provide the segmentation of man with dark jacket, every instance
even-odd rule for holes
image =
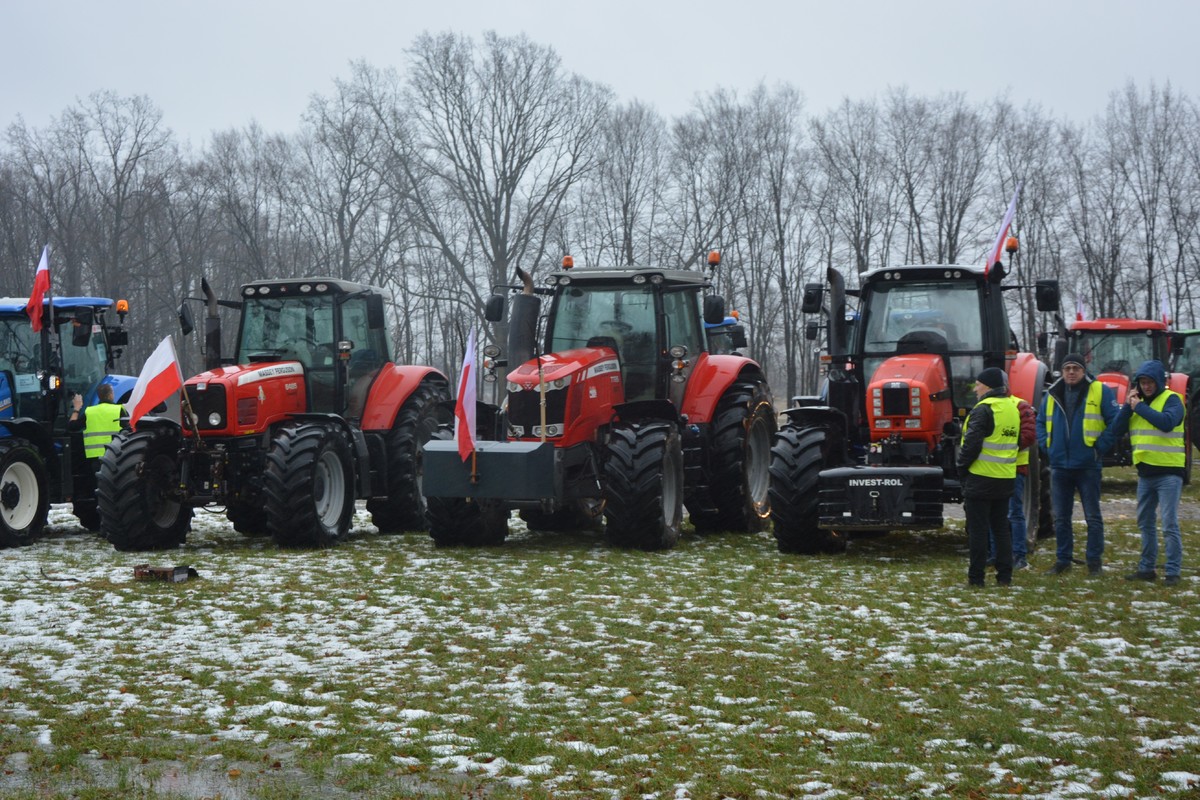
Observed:
[[[1104,548],[1104,530],[1100,504],[1100,487],[1103,455],[1112,449],[1115,438],[1111,428],[1118,412],[1113,390],[1087,373],[1083,357],[1073,352],[1064,358],[1061,377],[1045,392],[1037,422],[1038,445],[1048,452],[1051,471],[1051,490],[1057,547],[1056,562],[1047,574],[1060,574],[1072,567],[1074,538],[1072,527],[1072,515],[1075,496],[1078,491],[1087,525],[1086,561],[1090,575],[1101,574]]]
[[[1154,581],[1157,576],[1155,570],[1158,552],[1156,514],[1161,516],[1166,557],[1164,584],[1173,585],[1179,583],[1182,558],[1182,541],[1178,518],[1178,510],[1186,465],[1188,442],[1185,435],[1186,415],[1182,397],[1167,388],[1166,370],[1160,361],[1151,360],[1143,363],[1135,375],[1136,390],[1131,389],[1128,401],[1121,409],[1113,426],[1115,437],[1130,432],[1134,463],[1138,473],[1137,516],[1142,542],[1140,562],[1135,572],[1126,576],[1128,580]]]
[[[983,586],[990,532],[994,537],[996,552],[996,575],[998,584],[1010,585],[1012,573],[1012,539],[1007,515],[1009,501],[1013,494],[1019,446],[1020,417],[1016,401],[1009,394],[1007,377],[1003,370],[993,367],[982,371],[977,378],[975,390],[978,401],[968,417],[956,464],[962,481],[969,550],[968,584],[972,586]]]

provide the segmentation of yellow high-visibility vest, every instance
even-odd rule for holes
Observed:
[[[985,477],[1015,479],[1017,466],[1020,417],[1015,397],[985,397],[978,402],[990,405],[993,415],[993,432],[983,440],[981,452],[968,468],[970,473]],[[966,429],[962,440],[966,439]],[[971,423],[968,417],[968,430]]]
[[[1101,405],[1103,389],[1103,382],[1094,379],[1089,386],[1085,402],[1083,428],[1084,443],[1088,446],[1093,446],[1100,435],[1107,428],[1101,410]],[[1055,404],[1054,395],[1047,395],[1045,430],[1046,430],[1046,445],[1049,449],[1052,439],[1053,415]]]
[[[1144,463],[1157,466],[1181,468],[1186,467],[1186,454],[1187,442],[1185,436],[1186,413],[1172,431],[1161,431],[1143,417],[1135,413],[1130,421],[1130,437],[1133,453],[1132,459],[1135,464]],[[1149,402],[1152,409],[1161,413],[1169,397],[1173,396],[1183,398],[1174,392],[1166,388]]]
[[[83,432],[84,454],[87,459],[98,458],[104,454],[106,444],[120,431],[120,418],[124,410],[123,406],[111,403],[100,403],[86,409],[85,420],[85,427]]]

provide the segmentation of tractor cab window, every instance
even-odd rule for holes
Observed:
[[[937,352],[946,357],[954,405],[959,408],[971,408],[975,403],[974,378],[983,368],[984,333],[981,297],[976,284],[970,281],[921,281],[889,283],[885,281],[874,283],[860,310],[859,324],[865,372],[869,375],[891,356]]]
[[[71,323],[67,322],[60,327],[62,346],[62,377],[68,394],[77,393],[87,398],[93,398],[93,393],[107,371],[107,348],[103,334],[98,330],[94,330],[86,346],[74,346],[71,341]]]
[[[1094,375],[1105,373],[1117,373],[1131,379],[1139,366],[1148,359],[1164,360],[1160,350],[1165,350],[1165,337],[1155,337],[1144,331],[1121,331],[1079,330],[1072,333],[1072,350],[1083,356],[1089,372]]]
[[[36,372],[43,368],[41,356],[40,334],[34,333],[27,316],[22,312],[17,316],[0,319],[0,375],[4,376],[0,383],[0,417],[39,416],[42,409],[40,387]]]
[[[571,286],[557,296],[549,340],[550,352],[556,352],[583,347],[598,337],[608,337],[615,347],[621,362],[626,400],[643,399],[654,396],[654,384],[657,366],[656,319],[653,288],[649,286],[623,286],[617,287]]]
[[[341,305],[342,323],[342,338],[350,342],[351,346],[347,377],[347,415],[356,419],[361,417],[371,385],[385,363],[390,361],[386,331],[382,328],[372,330],[368,323],[367,296],[357,296],[346,299]]]
[[[1182,350],[1178,353],[1172,370],[1192,375],[1200,374],[1200,334],[1189,333],[1183,335],[1183,341]]]

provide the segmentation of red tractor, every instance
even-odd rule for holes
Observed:
[[[1171,333],[1165,321],[1118,318],[1103,318],[1092,320],[1073,320],[1066,331],[1060,334],[1056,342],[1055,363],[1056,370],[1067,353],[1076,353],[1083,356],[1089,370],[1096,378],[1112,388],[1118,403],[1124,403],[1137,369],[1147,360],[1159,360],[1165,367],[1170,364]],[[1127,466],[1132,464],[1132,448],[1127,434],[1116,445],[1112,453],[1105,458],[1105,466]],[[1178,393],[1186,404],[1189,400],[1189,375],[1184,372],[1170,372],[1168,376],[1168,388]],[[1190,475],[1191,447],[1188,451],[1188,471]]]
[[[911,265],[870,270],[861,275],[861,288],[847,293],[842,275],[832,268],[827,271],[829,304],[822,309],[826,288],[818,283],[806,285],[802,311],[811,315],[825,311],[828,345],[821,396],[794,398],[772,450],[770,493],[775,536],[781,552],[839,552],[845,549],[849,533],[942,527],[944,504],[961,501],[961,482],[955,463],[966,416],[975,403],[974,378],[986,367],[1005,368],[1013,394],[1037,406],[1046,383],[1047,367],[1032,354],[1020,352],[1007,318],[1002,291],[1018,286],[1001,286],[1004,269],[954,265]],[[1024,500],[1031,548],[1036,541],[1044,479],[1037,448],[1033,448]],[[1036,300],[1039,311],[1058,310],[1058,282],[1037,281]],[[846,294],[860,299],[853,326],[847,324]]]
[[[491,545],[505,540],[510,512],[516,508],[533,529],[579,528],[605,521],[608,539],[616,545],[652,550],[672,547],[679,537],[684,505],[698,530],[752,531],[762,529],[768,517],[769,447],[776,425],[770,390],[760,365],[741,355],[711,353],[703,323],[725,323],[724,299],[704,293],[712,284],[701,272],[653,268],[571,268],[568,256],[562,270],[550,274],[547,287],[534,288],[531,280],[512,298],[509,321],[506,405],[477,404],[477,452],[464,462],[453,441],[434,439],[424,449],[431,537],[440,545]],[[489,301],[488,320],[502,321],[506,297],[497,295]],[[552,300],[540,342],[538,335],[542,295]],[[714,252],[709,260],[714,269],[720,259]]]
[[[280,546],[327,546],[340,540],[349,529],[356,498],[365,499],[375,524],[384,532],[425,529],[425,505],[421,487],[421,447],[448,417],[449,383],[445,375],[429,367],[395,365],[390,359],[382,293],[373,287],[328,278],[259,281],[242,286],[242,301],[218,301],[204,282],[207,305],[206,371],[186,381],[182,421],[164,417],[142,417],[135,430],[116,437],[101,460],[98,495],[102,532],[119,551],[178,547],[185,539],[195,506],[222,506],[237,531],[269,533]],[[235,357],[221,358],[219,304],[242,310]],[[180,310],[185,336],[193,329],[187,304]]]

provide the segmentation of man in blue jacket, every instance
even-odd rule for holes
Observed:
[[[1072,353],[1063,358],[1062,377],[1045,392],[1037,420],[1038,445],[1048,451],[1051,473],[1051,495],[1057,546],[1056,562],[1047,574],[1060,574],[1072,567],[1074,539],[1072,527],[1072,517],[1075,494],[1079,495],[1087,525],[1086,561],[1090,575],[1101,574],[1104,548],[1104,529],[1100,506],[1102,456],[1112,449],[1115,439],[1111,426],[1115,422],[1118,410],[1113,390],[1087,373],[1082,355]]]
[[[1136,390],[1131,390],[1127,404],[1122,407],[1113,428],[1115,437],[1130,431],[1134,463],[1138,471],[1137,516],[1142,542],[1140,562],[1135,572],[1126,576],[1128,580],[1154,581],[1157,576],[1155,570],[1158,553],[1156,515],[1161,515],[1166,556],[1164,584],[1173,585],[1181,580],[1182,542],[1178,518],[1178,510],[1186,466],[1187,449],[1190,445],[1185,435],[1186,415],[1182,398],[1167,387],[1166,371],[1161,361],[1151,360],[1143,363],[1135,375]]]

